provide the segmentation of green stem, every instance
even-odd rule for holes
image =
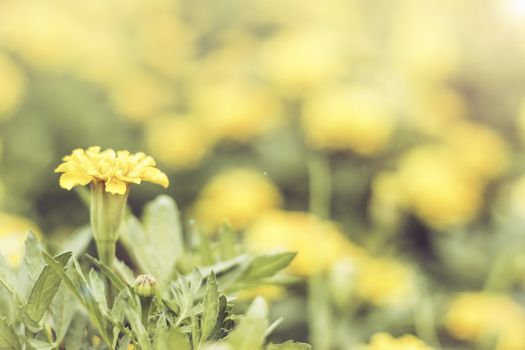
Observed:
[[[312,153],[308,160],[309,181],[310,201],[310,212],[322,219],[327,219],[330,217],[331,207],[331,193],[332,189],[331,176],[330,162],[323,154],[317,153]]]
[[[437,350],[441,350],[441,345],[436,330],[434,310],[433,304],[429,298],[422,297],[417,305],[415,305],[414,312],[414,323],[416,330],[417,335],[422,339],[430,344]]]
[[[153,298],[151,297],[140,297],[141,307],[141,316],[142,324],[143,324],[146,329],[147,327],[148,319],[150,312],[152,304]]]
[[[310,339],[313,349],[320,350],[327,350],[331,349],[332,332],[334,328],[331,323],[332,320],[330,306],[328,298],[325,279],[322,274],[312,275],[308,280],[308,321],[310,332]]]

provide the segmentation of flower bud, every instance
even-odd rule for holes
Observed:
[[[156,294],[157,290],[157,281],[152,275],[146,274],[144,275],[140,275],[135,279],[134,289],[135,293],[141,297],[150,298]]]

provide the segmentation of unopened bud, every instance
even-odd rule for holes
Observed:
[[[157,281],[152,275],[146,274],[144,275],[140,275],[135,279],[134,289],[135,293],[141,297],[150,298],[156,294],[157,290]]]

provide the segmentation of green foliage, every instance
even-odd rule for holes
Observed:
[[[18,269],[10,268],[0,255],[0,279],[3,301],[0,312],[4,317],[0,318],[0,349],[128,349],[129,344],[140,350],[191,350],[204,349],[218,343],[236,350],[279,349],[309,349],[303,345],[294,343],[265,346],[266,338],[278,323],[270,324],[267,306],[263,299],[256,298],[244,316],[233,313],[233,303],[236,293],[245,287],[270,283],[287,282],[292,280],[281,272],[294,257],[293,253],[254,255],[243,252],[230,228],[223,227],[217,239],[197,234],[199,238],[190,244],[185,244],[176,204],[168,196],[161,196],[146,206],[143,221],[129,215],[122,231],[123,243],[133,260],[134,266],[127,266],[120,260],[111,268],[98,259],[86,254],[74,254],[70,251],[53,255],[45,249],[42,243],[31,234],[26,241],[26,254]],[[159,279],[159,292],[152,297],[140,297],[133,288],[133,276],[140,273],[150,273]],[[82,229],[70,245],[77,253],[84,251],[78,244]]]

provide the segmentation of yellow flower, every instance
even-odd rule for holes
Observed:
[[[458,295],[452,302],[449,308],[446,318],[446,326],[450,334],[457,338],[465,341],[474,342],[481,341],[493,338],[497,342],[496,350],[516,350],[525,348],[525,333],[522,332],[525,327],[525,313],[522,307],[506,295],[470,292]]]
[[[203,189],[194,207],[194,213],[197,220],[202,227],[207,231],[212,232],[226,220],[236,229],[244,229],[256,219],[261,213],[278,207],[281,202],[281,196],[277,187],[266,177],[262,173],[252,170],[239,168],[226,171],[213,178]]]
[[[384,99],[377,93],[367,88],[352,86],[334,87],[314,96],[305,102],[304,111],[302,122],[307,144],[314,149],[345,150],[351,150],[361,155],[373,155],[385,148],[394,130],[394,121],[391,113]]]
[[[313,27],[311,28],[296,28],[279,33],[263,45],[261,57],[264,74],[284,95],[293,96],[301,95],[320,84],[331,80],[338,76],[345,67],[346,62],[342,53],[341,37],[332,31]]]
[[[259,296],[264,298],[268,302],[270,301],[282,299],[286,293],[286,289],[283,287],[275,285],[262,285],[264,286],[253,287],[244,289],[239,292],[238,298],[241,300],[252,300]]]
[[[244,142],[252,141],[253,137],[263,134],[278,123],[283,114],[279,100],[266,89],[243,82],[233,81],[197,84],[192,101],[195,115],[215,138]]]
[[[29,231],[33,232],[37,235],[41,235],[39,229],[30,221],[22,217],[10,214],[0,212],[0,253],[12,267],[18,266],[24,254],[25,248],[25,240]]]
[[[385,333],[376,333],[372,338],[369,345],[362,347],[362,350],[432,350],[434,349],[423,342],[423,341],[416,337],[412,335],[404,335],[398,338],[394,338],[392,335]]]
[[[0,85],[0,120],[9,117],[10,115],[19,104],[21,102],[26,86],[26,81],[22,72],[7,56],[0,54],[0,75],[2,82]]]
[[[145,137],[148,147],[154,156],[161,162],[169,166],[176,168],[191,168],[197,165],[209,152],[214,144],[214,139],[207,133],[205,128],[195,118],[187,116],[164,115],[154,119],[147,125]]]
[[[398,172],[396,174],[398,184],[404,193],[407,207],[428,224],[438,229],[442,229],[467,223],[477,214],[482,203],[482,183],[478,177],[474,176],[454,160],[455,155],[442,147],[430,145],[424,145],[415,148],[406,153],[401,159]]]
[[[349,242],[333,223],[322,221],[306,213],[297,212],[273,211],[260,216],[254,224],[247,230],[245,240],[248,247],[258,251],[297,251],[297,255],[290,265],[290,270],[297,275],[308,276],[327,270],[343,257],[361,255],[361,250]]]
[[[78,185],[83,186],[92,183],[105,183],[105,191],[114,194],[122,195],[126,194],[130,183],[139,184],[143,181],[151,182],[166,187],[170,184],[166,175],[155,167],[156,163],[152,158],[140,152],[135,154],[131,154],[127,151],[120,151],[116,152],[110,148],[101,152],[101,147],[95,146],[87,149],[88,150],[78,149],[74,150],[71,154],[63,158],[63,162],[54,171],[58,173],[63,173],[60,178],[60,186],[65,189],[69,190]]]
[[[409,298],[414,295],[415,290],[414,277],[411,270],[404,264],[392,259],[386,258],[366,258],[358,261],[357,274],[355,284],[357,293],[360,298],[376,306],[391,305],[395,304],[400,305],[406,303]]]
[[[508,146],[499,134],[494,130],[479,123],[462,121],[454,123],[452,127],[449,126],[443,137],[444,143],[450,153],[452,159],[462,167],[466,173],[469,173],[483,180],[491,180],[502,174],[508,165]]]
[[[151,74],[146,73],[138,70],[136,71],[132,70],[123,73],[123,75],[114,82],[110,90],[110,98],[117,111],[131,120],[140,122],[145,120],[164,111],[173,101],[172,94],[164,81]]]

